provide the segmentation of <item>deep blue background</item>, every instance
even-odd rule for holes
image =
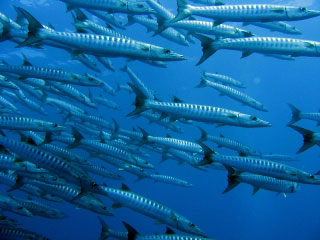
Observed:
[[[236,139],[264,153],[280,153],[292,155],[298,150],[302,143],[302,136],[285,126],[291,118],[291,112],[286,103],[292,103],[304,111],[311,112],[319,111],[320,70],[318,58],[299,57],[294,61],[284,61],[255,54],[240,60],[240,53],[226,50],[219,51],[199,67],[194,66],[201,56],[201,48],[198,42],[190,47],[182,47],[159,37],[150,37],[142,26],[136,24],[121,32],[135,39],[166,47],[183,54],[187,57],[188,61],[168,63],[168,69],[152,67],[139,62],[128,63],[149,88],[154,90],[161,99],[170,100],[174,95],[188,102],[218,106],[256,115],[272,123],[272,127],[263,129],[245,129],[233,127],[217,128],[213,125],[197,123],[193,125],[204,127],[212,136],[222,133],[227,137]],[[252,188],[247,185],[241,185],[226,195],[221,194],[227,184],[225,172],[211,171],[201,172],[184,165],[179,165],[174,161],[168,161],[158,166],[161,156],[153,153],[150,161],[155,164],[160,173],[179,177],[194,183],[194,188],[186,189],[145,180],[135,183],[133,176],[123,173],[133,191],[163,203],[190,219],[204,230],[208,236],[218,239],[239,240],[299,239],[318,240],[320,233],[320,221],[319,186],[302,185],[301,192],[285,197],[261,190],[255,196],[251,196]],[[14,216],[23,223],[23,227],[43,234],[52,239],[98,239],[100,228],[96,215],[85,210],[76,210],[72,204],[54,204],[65,211],[70,217],[64,220],[50,220],[37,217],[27,218]],[[216,72],[233,77],[245,83],[247,87],[246,93],[265,104],[269,112],[263,113],[243,106],[231,99],[219,96],[215,90],[209,88],[195,89],[194,86],[198,84],[202,70]],[[12,64],[19,64],[21,60],[20,52],[24,52],[34,65],[52,66],[81,73],[91,72],[77,61],[70,61],[70,56],[62,50],[47,47],[43,50],[25,48],[16,50],[13,43],[3,41],[0,46],[0,57]],[[73,30],[71,15],[65,12],[65,5],[61,1],[40,0],[15,0],[9,1],[1,0],[0,11],[15,19],[15,14],[12,5],[24,7],[29,11],[43,24],[51,23],[60,31]],[[120,104],[121,112],[100,107],[98,111],[88,111],[109,120],[116,118],[122,128],[130,129],[137,126],[141,126],[154,135],[164,136],[166,131],[156,125],[149,125],[147,121],[142,119],[129,119],[124,116],[133,109],[132,103],[135,97],[125,92],[119,92],[116,97],[106,96]],[[165,228],[154,221],[130,210],[123,208],[115,211],[115,217],[103,217],[109,226],[117,230],[125,230],[121,225],[122,219],[132,224],[141,234],[163,232]],[[320,17],[292,23],[304,33],[296,38],[320,41]],[[313,173],[320,169],[319,147],[315,147],[300,155],[301,162],[288,163]],[[107,70],[98,76],[114,86],[116,81],[123,83],[130,81],[127,75],[118,70],[126,62],[121,58],[112,59],[117,70],[114,74]],[[171,133],[175,137],[190,140],[198,139],[200,135],[196,127],[187,125],[183,135]],[[320,10],[320,3],[313,1],[279,1],[273,3],[285,4],[306,5],[311,8]],[[248,26],[258,36],[288,36],[283,34]],[[297,124],[319,132],[313,121],[302,121]],[[176,2],[172,0],[161,0],[164,5],[174,12],[176,11]],[[51,107],[49,119],[57,122],[61,122],[61,116]],[[105,180],[110,186],[119,187],[119,182]],[[43,117],[37,114],[25,111],[26,116]],[[270,1],[250,1],[240,3],[270,3]],[[220,153],[231,154],[235,153],[224,149],[219,149]],[[92,87],[92,93],[97,94],[103,91]],[[110,200],[104,198],[107,205],[111,205]],[[226,3],[236,2],[230,0]],[[214,148],[217,146],[208,144]]]

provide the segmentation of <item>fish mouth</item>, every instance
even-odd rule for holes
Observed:
[[[260,120],[260,126],[265,127],[271,127],[272,125],[272,124],[266,121],[262,120]]]
[[[170,60],[178,61],[182,60],[186,60],[186,57],[184,55],[176,53],[171,53],[170,58],[169,56]]]
[[[320,11],[316,10],[308,10],[308,15],[313,16],[320,16]]]

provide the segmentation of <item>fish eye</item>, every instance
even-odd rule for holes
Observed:
[[[166,54],[170,54],[168,53],[172,52],[168,49],[166,49],[164,50]]]
[[[195,224],[191,223],[189,223],[189,226],[193,228],[195,227]]]
[[[107,210],[107,207],[105,206],[102,207],[103,210]]]
[[[257,119],[257,117],[255,116],[251,116],[250,119],[256,121]]]
[[[22,210],[23,208],[24,207],[21,206],[17,207],[17,209]]]
[[[94,188],[98,187],[98,184],[94,182],[92,184],[93,189]]]
[[[58,125],[59,124],[55,123],[54,122],[53,127],[58,127]]]
[[[306,7],[302,7],[301,6],[300,11],[304,12],[308,9]]]
[[[142,4],[137,4],[138,9],[139,8],[143,8],[145,6]]]

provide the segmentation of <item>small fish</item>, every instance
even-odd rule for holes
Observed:
[[[299,30],[299,29],[284,22],[252,22],[248,23],[244,23],[243,26],[250,25],[248,24],[264,28],[269,29],[272,31],[276,31],[288,34],[299,35],[303,33]]]

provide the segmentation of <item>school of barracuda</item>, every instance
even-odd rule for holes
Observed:
[[[185,180],[159,173],[155,169],[154,162],[147,160],[149,151],[161,154],[164,161],[169,157],[203,171],[219,170],[228,172],[228,184],[224,194],[241,183],[251,184],[255,193],[260,189],[286,194],[298,191],[302,183],[320,185],[320,176],[291,166],[283,162],[298,161],[296,157],[278,154],[266,155],[237,140],[222,136],[210,135],[205,129],[199,127],[200,139],[193,142],[169,136],[152,136],[140,125],[137,130],[122,129],[115,116],[102,117],[97,110],[99,105],[118,111],[121,106],[105,95],[116,95],[118,91],[127,91],[135,94],[135,108],[126,117],[144,117],[152,123],[183,135],[183,125],[198,122],[247,128],[271,127],[271,123],[256,116],[215,106],[186,103],[176,97],[171,101],[163,101],[155,96],[154,91],[148,88],[129,65],[129,61],[137,60],[149,65],[164,68],[172,61],[187,60],[183,55],[163,47],[135,40],[125,35],[124,30],[137,23],[144,26],[156,36],[165,38],[177,44],[187,47],[200,41],[203,53],[197,65],[203,62],[220,49],[228,49],[242,52],[242,57],[247,57],[253,53],[258,53],[289,61],[299,56],[320,57],[320,42],[292,38],[264,37],[256,36],[249,31],[224,24],[230,22],[242,22],[243,26],[252,25],[293,35],[301,34],[300,30],[282,21],[297,21],[319,16],[320,11],[300,7],[264,4],[226,5],[218,0],[177,0],[177,16],[156,0],[60,0],[61,4],[65,4],[74,21],[75,32],[62,32],[51,26],[42,25],[29,10],[14,6],[17,16],[7,16],[5,12],[0,13],[0,27],[1,41],[13,41],[20,49],[31,48],[40,51],[47,46],[66,51],[75,59],[96,73],[95,75],[77,73],[51,67],[46,64],[35,66],[28,60],[28,56],[21,55],[22,65],[14,65],[2,59],[0,66],[0,84],[1,88],[0,105],[0,147],[0,183],[9,187],[7,193],[0,193],[0,239],[49,239],[36,233],[19,227],[20,223],[4,215],[6,211],[25,216],[36,216],[59,219],[69,217],[62,211],[50,206],[50,201],[70,203],[99,215],[101,226],[101,239],[113,238],[120,239],[165,239],[169,240],[190,239],[209,239],[201,227],[167,205],[145,197],[130,190],[126,185],[121,172],[111,169],[120,169],[136,176],[137,180],[148,179],[167,184],[191,188],[193,184]],[[202,71],[198,88],[208,87],[258,111],[268,112],[264,104],[244,93],[245,85],[236,79],[223,75]],[[100,215],[112,217],[117,215],[115,208],[126,207],[168,226],[165,234],[146,235],[139,233],[128,223],[123,223],[128,232],[120,232],[110,229]],[[298,120],[305,119],[316,121],[320,126],[320,113],[303,112],[295,106],[288,104],[293,114],[288,126],[304,136],[304,143],[298,154],[320,143],[320,134],[294,125]],[[121,71],[128,75],[130,82],[126,85],[119,85],[115,89],[98,76],[104,71]],[[232,156],[222,155],[205,145],[206,140],[239,153]],[[50,121],[44,105],[50,105],[58,110],[63,119],[60,124]],[[105,94],[88,95],[79,90],[79,86],[103,89]],[[38,119],[22,115],[20,109],[21,105],[44,116]],[[112,62],[113,57],[128,58],[128,64],[116,70]],[[121,189],[110,187],[106,184],[107,179],[118,180],[122,185]],[[27,200],[14,197],[14,191],[22,191],[28,194]],[[75,153],[72,149],[83,149],[89,153],[89,157],[83,157]],[[109,198],[115,203],[108,208],[101,199]],[[106,182],[96,182],[94,175],[105,177]],[[118,17],[117,13],[127,16],[127,22]],[[99,166],[92,162],[93,158],[101,160]],[[100,19],[100,24],[92,20],[93,15]],[[91,110],[97,114],[88,114],[87,108]],[[171,228],[184,232],[176,234]]]

